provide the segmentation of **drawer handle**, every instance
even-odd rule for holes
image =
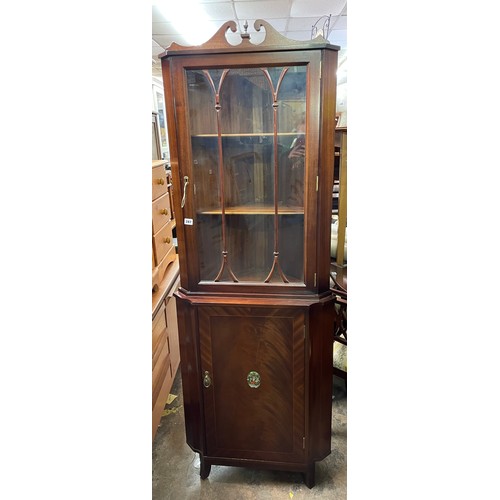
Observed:
[[[163,178],[159,178],[158,180],[157,178],[157,183],[161,185],[164,185],[165,182]]]
[[[167,237],[163,239],[163,242],[168,244],[168,242],[169,244],[171,240],[170,237]]]
[[[209,388],[211,385],[212,381],[210,375],[208,371],[205,371],[204,377],[203,380],[203,384],[205,388]]]
[[[165,208],[160,210],[160,214],[164,215],[168,215],[168,210]]]

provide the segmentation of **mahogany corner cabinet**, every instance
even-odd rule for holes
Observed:
[[[290,41],[264,20],[255,21],[255,34],[241,33],[236,44],[227,40],[236,33],[236,22],[226,21],[207,43],[188,48],[174,43],[161,55],[175,205],[181,285],[176,295],[187,445],[200,455],[200,475],[205,480],[212,465],[240,466],[302,472],[308,488],[315,485],[315,463],[331,453],[333,295],[329,287],[331,210],[333,182],[337,58],[339,49],[320,36],[308,42]]]

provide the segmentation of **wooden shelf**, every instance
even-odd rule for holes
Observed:
[[[245,206],[225,207],[225,215],[275,215],[275,210],[273,205],[253,205],[251,206]],[[282,206],[278,206],[278,215],[304,215],[304,207]],[[222,214],[222,209],[215,209],[213,210],[206,210],[199,213],[203,215],[218,215]]]
[[[273,131],[268,133],[231,133],[221,134],[221,137],[255,137],[268,136],[272,136],[274,135]],[[301,136],[305,135],[304,132],[282,132],[277,134],[277,136]],[[218,134],[212,134],[196,134],[190,137],[218,137]]]
[[[257,286],[271,286],[276,285],[276,282],[265,283],[263,279],[258,279],[251,275],[247,275],[238,273],[238,278],[240,281],[235,283],[230,281],[222,282],[218,282],[217,285],[222,289],[223,287],[228,285],[246,287],[250,285]],[[288,276],[287,275],[288,283],[281,286],[304,289],[305,287],[304,279]],[[208,285],[212,285],[216,282],[212,280],[205,280],[200,282],[201,284]],[[232,300],[237,301],[237,298],[229,297],[225,297],[225,300],[229,302]],[[286,298],[283,303],[285,304],[291,299]],[[263,303],[269,300],[269,298],[265,298]],[[278,300],[280,300],[273,297],[273,302]]]

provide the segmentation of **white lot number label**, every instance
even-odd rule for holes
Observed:
[[[189,225],[192,226],[193,224],[193,219],[189,218],[184,218],[184,223],[185,225]]]

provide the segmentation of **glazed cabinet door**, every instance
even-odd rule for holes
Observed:
[[[175,61],[175,79],[183,82],[185,91],[176,96],[178,126],[182,147],[179,151],[179,185],[181,189],[183,217],[181,221],[180,250],[186,248],[190,290],[214,291],[218,290],[237,291],[242,285],[274,292],[282,288],[311,289],[315,287],[316,245],[319,112],[319,53],[304,53],[299,57],[286,54],[278,58],[261,54],[262,63],[255,67],[255,58],[249,60],[253,67],[243,67],[242,58],[228,57],[222,67],[219,59],[204,58]]]
[[[305,416],[304,412],[305,362],[305,313],[297,309],[253,307],[222,307],[204,306],[199,308],[200,353],[205,415],[207,455],[213,457],[234,457],[282,462],[303,462],[304,456]]]

